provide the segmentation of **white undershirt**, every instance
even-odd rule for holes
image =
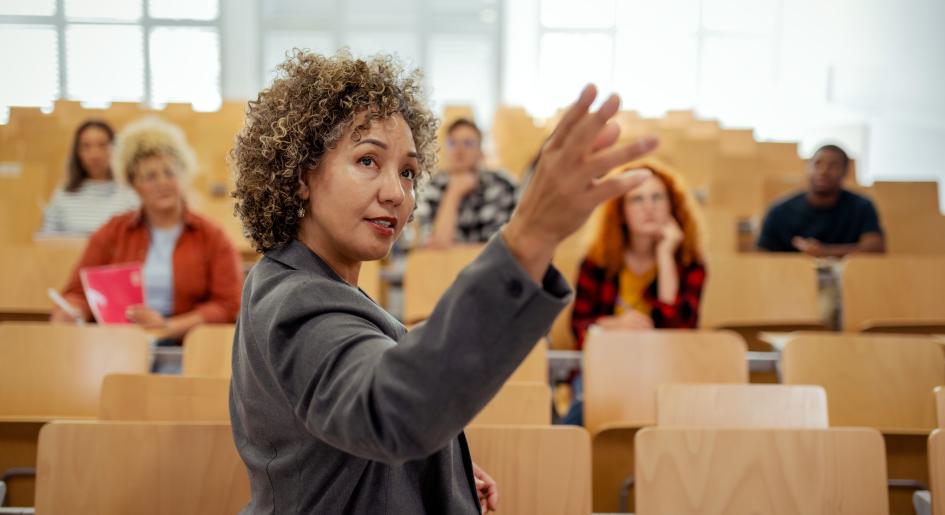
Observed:
[[[76,192],[67,192],[62,189],[56,191],[44,212],[44,221],[41,232],[45,234],[90,234],[115,215],[138,208],[140,202],[135,192],[129,188],[110,180],[105,181],[86,179]]]
[[[160,229],[150,228],[150,243],[146,259],[143,268],[144,296],[146,305],[166,317],[174,314],[173,291],[173,254],[178,239],[182,231],[182,225],[167,229]]]

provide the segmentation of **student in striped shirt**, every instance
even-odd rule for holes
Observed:
[[[41,234],[66,234],[89,235],[114,215],[139,208],[139,199],[131,189],[113,180],[110,162],[114,131],[105,121],[89,120],[80,125],[76,131],[67,170],[66,182],[62,188],[56,191],[46,208]]]

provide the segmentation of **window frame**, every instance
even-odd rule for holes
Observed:
[[[772,0],[775,9],[774,30],[765,36],[737,31],[727,31],[710,29],[706,25],[704,13],[707,0],[698,0],[699,15],[697,28],[690,34],[695,38],[696,50],[694,76],[694,96],[691,108],[698,110],[703,101],[703,91],[704,83],[703,72],[705,48],[709,39],[719,39],[754,40],[761,44],[769,47],[771,58],[771,80],[777,79],[777,72],[780,68],[781,52],[778,42],[780,40],[781,22],[784,10],[784,0]],[[613,60],[610,69],[610,83],[619,91],[616,81],[617,77],[618,36],[620,29],[617,22],[620,0],[614,3],[612,22],[609,27],[585,28],[575,28],[547,26],[542,22],[540,14],[534,19],[537,26],[537,49],[540,56],[543,37],[547,34],[601,34],[611,38]],[[536,0],[539,14],[544,0]],[[669,109],[684,107],[678,106]]]
[[[353,6],[344,0],[319,0],[325,9],[331,10],[335,16],[330,19],[311,17],[306,14],[290,15],[279,13],[272,15],[268,13],[263,2],[257,2],[256,11],[258,23],[256,76],[262,88],[268,87],[273,77],[267,68],[266,39],[270,33],[293,32],[306,32],[326,34],[331,40],[331,48],[342,48],[347,34],[376,30],[387,32],[409,33],[417,36],[418,52],[412,65],[424,71],[427,91],[432,92],[432,72],[429,45],[434,37],[442,35],[465,35],[479,37],[490,42],[493,59],[492,73],[495,78],[489,92],[492,104],[487,112],[475,114],[478,122],[490,127],[493,113],[502,102],[503,72],[506,38],[503,27],[506,0],[491,0],[466,4],[460,1],[441,3],[436,0],[416,0],[416,18],[412,21],[387,21],[382,26],[372,22],[362,26],[355,26],[348,16]],[[493,10],[491,22],[467,23],[472,19],[480,17],[484,10]],[[430,98],[431,102],[436,102],[434,93]]]
[[[55,28],[57,36],[57,46],[58,84],[59,96],[50,100],[50,105],[54,100],[66,99],[84,101],[80,98],[74,99],[69,97],[68,78],[66,57],[67,53],[66,28],[71,25],[99,25],[132,26],[141,27],[142,43],[143,80],[144,82],[143,95],[139,102],[152,108],[161,107],[153,100],[152,89],[152,77],[150,47],[151,32],[156,28],[201,28],[214,30],[220,39],[217,58],[220,64],[220,73],[215,85],[223,99],[223,78],[226,73],[226,64],[223,57],[225,36],[223,24],[225,2],[218,0],[217,18],[206,20],[194,20],[151,17],[149,13],[150,0],[140,0],[142,8],[141,18],[137,20],[81,19],[68,19],[65,14],[65,0],[55,0],[55,11],[53,15],[8,15],[0,14],[0,25],[46,26]]]

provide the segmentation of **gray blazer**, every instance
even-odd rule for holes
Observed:
[[[569,285],[550,267],[540,288],[513,258],[501,237],[495,237],[443,296],[429,320],[407,333],[402,325],[358,289],[346,284],[326,263],[299,241],[267,254],[251,271],[245,281],[233,352],[230,412],[236,446],[249,471],[252,499],[243,514],[480,514],[463,428],[492,397],[546,331],[570,297]]]

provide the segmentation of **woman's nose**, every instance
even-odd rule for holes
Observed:
[[[399,170],[395,170],[382,174],[383,178],[379,192],[379,201],[382,203],[390,203],[398,207],[403,202],[406,196],[406,192],[403,188]]]

